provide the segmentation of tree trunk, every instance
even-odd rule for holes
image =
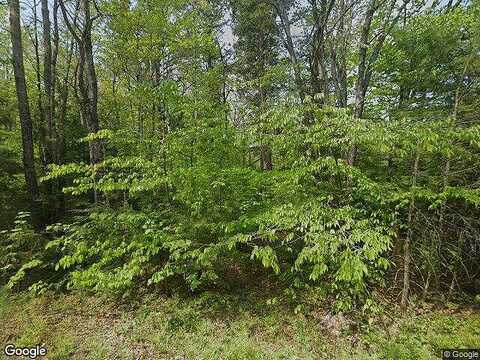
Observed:
[[[33,41],[35,57],[35,72],[36,76],[37,98],[37,103],[39,118],[39,141],[38,145],[40,157],[43,166],[45,169],[49,161],[46,130],[45,125],[45,118],[43,106],[43,98],[40,63],[39,46],[38,34],[38,30],[37,23],[38,25],[37,8],[35,3],[32,7],[33,16],[34,32]]]
[[[74,38],[77,44],[79,52],[79,60],[77,72],[77,81],[78,89],[80,93],[79,100],[85,127],[90,134],[98,132],[100,128],[99,124],[97,106],[98,98],[97,81],[93,53],[92,39],[91,38],[92,24],[94,20],[90,14],[90,0],[80,0],[80,9],[83,14],[84,21],[85,23],[83,29],[78,30],[70,21],[63,1],[59,0],[59,4],[63,15],[64,20],[70,32]],[[95,164],[103,161],[103,142],[99,139],[90,142],[89,149],[90,163]]]
[[[304,90],[300,67],[298,61],[293,42],[291,34],[290,20],[289,20],[287,11],[282,4],[275,0],[274,5],[280,18],[283,29],[284,30],[286,47],[288,52],[291,63],[295,81],[299,95],[301,101],[303,102],[305,97],[305,92]]]
[[[317,1],[311,0],[310,1],[312,8],[315,25],[310,63],[311,79],[313,91],[317,94],[321,94],[322,98],[317,101],[321,104],[328,104],[329,100],[329,82],[327,68],[327,54],[325,45],[326,41],[326,31],[327,25],[335,0],[326,0],[321,2],[319,8],[317,5]]]
[[[49,151],[49,161],[54,163],[55,145],[55,140],[53,118],[53,111],[52,111],[54,100],[53,86],[52,69],[52,53],[51,38],[50,34],[51,30],[48,5],[48,0],[41,0],[42,26],[43,30],[42,34],[44,51],[43,74],[45,99],[44,108],[45,121],[47,128],[47,147]]]
[[[389,5],[385,11],[384,20],[371,52],[367,59],[369,44],[369,37],[371,30],[374,14],[383,3],[377,3],[377,0],[370,0],[367,9],[361,30],[359,50],[359,62],[357,74],[355,97],[355,107],[354,114],[356,118],[362,118],[365,104],[365,98],[373,70],[373,65],[378,58],[386,38],[389,33],[394,27],[399,20],[403,10],[405,10],[410,0],[404,0],[396,16],[392,19],[391,17],[397,4],[396,0],[390,1]]]
[[[347,99],[348,95],[347,91],[348,87],[347,78],[347,41],[345,17],[349,11],[345,3],[345,0],[340,0],[337,18],[338,25],[336,28],[336,37],[331,47],[331,66],[332,78],[334,82],[337,99],[336,105],[341,108],[347,107]]]
[[[372,74],[373,70],[373,65],[379,57],[382,48],[389,31],[393,28],[400,18],[401,11],[405,8],[410,0],[404,0],[396,17],[391,20],[391,16],[395,8],[396,0],[391,1],[386,11],[385,17],[375,44],[372,49],[370,56],[368,56],[369,40],[372,24],[375,13],[383,3],[377,3],[377,0],[370,0],[368,4],[364,20],[362,25],[360,37],[359,52],[359,61],[357,73],[357,79],[355,89],[355,98],[354,117],[358,119],[363,117],[365,105],[365,98]],[[348,154],[347,161],[350,165],[354,164],[357,154],[357,150],[354,145]]]
[[[368,41],[374,14],[377,8],[376,4],[376,0],[370,0],[367,9],[363,23],[360,36],[359,53],[359,61],[357,73],[357,78],[355,90],[355,107],[354,114],[356,118],[361,118],[363,114],[364,108],[365,97],[368,84],[367,83],[367,59]]]
[[[90,0],[81,0],[81,7],[83,11],[86,23],[86,27],[83,33],[83,44],[86,66],[87,92],[86,96],[88,100],[88,107],[89,115],[87,123],[88,133],[94,133],[99,131],[99,124],[97,107],[98,99],[97,80],[93,55],[93,49],[91,35],[92,24],[93,20],[90,14]],[[103,142],[100,140],[95,140],[90,142],[90,160],[93,165],[102,161],[103,161]]]
[[[362,117],[364,111],[365,97],[368,85],[368,66],[367,55],[369,36],[374,15],[377,8],[376,0],[370,0],[368,4],[364,20],[361,28],[359,48],[359,61],[357,71],[357,78],[355,88],[354,118],[358,119]],[[354,144],[348,152],[347,159],[347,163],[352,166],[354,165],[357,155],[357,150]]]
[[[57,150],[58,152],[57,157],[59,164],[63,163],[65,159],[65,123],[69,90],[68,79],[69,81],[71,62],[72,58],[74,49],[74,43],[72,40],[68,54],[67,59],[65,74],[61,87],[60,92],[60,99],[58,121],[58,127]]]
[[[459,84],[455,90],[454,99],[454,104],[452,114],[455,124],[456,124],[461,97],[462,83],[468,68],[470,58],[466,58],[468,59],[464,65],[463,71],[459,80]],[[440,210],[440,224],[441,238],[444,242],[448,239],[447,234],[447,230],[445,226],[445,203],[442,203]],[[445,165],[443,179],[443,190],[445,191],[449,184],[450,180],[450,175],[451,159],[448,155]],[[454,267],[453,271],[451,283],[449,289],[448,297],[450,298],[452,296],[455,284],[457,280],[457,275]],[[459,250],[461,253],[463,245],[462,234],[460,234]]]
[[[262,170],[269,171],[273,170],[273,166],[271,150],[269,148],[267,144],[262,144],[260,149],[261,157],[261,166]]]
[[[79,59],[76,74],[76,80],[80,96],[78,97],[81,110],[81,117],[88,133],[92,134],[100,131],[98,116],[97,105],[98,99],[97,80],[94,62],[92,40],[91,35],[93,22],[95,18],[92,18],[90,14],[90,0],[79,0],[80,9],[83,14],[84,24],[82,29],[77,29],[76,25],[70,22],[63,0],[59,0],[59,4],[63,15],[64,20],[70,32],[76,41],[79,53]],[[103,161],[104,157],[104,148],[102,139],[97,139],[89,142],[89,153],[90,163],[94,165]],[[94,189],[94,200],[96,204],[99,200],[99,194]]]
[[[312,86],[315,94],[320,94],[321,98],[318,102],[321,104],[327,104],[329,96],[328,83],[328,78],[326,66],[326,54],[325,50],[323,29],[319,29],[316,33],[314,37],[314,49],[312,55],[310,66]]]
[[[37,179],[34,162],[34,154],[32,128],[32,122],[31,118],[26,85],[23,57],[23,51],[21,35],[19,0],[8,0],[9,10],[10,31],[12,47],[12,60],[14,72],[19,114],[21,126],[23,154],[23,164],[26,184],[31,203],[31,215],[34,228],[38,230],[42,227],[39,206],[39,192]]]
[[[401,310],[406,311],[408,304],[408,300],[410,288],[410,269],[411,257],[410,246],[413,235],[412,225],[415,207],[415,198],[413,194],[411,197],[409,207],[407,223],[408,225],[407,233],[404,244],[404,259],[403,288],[401,302]],[[417,147],[413,169],[413,174],[412,178],[411,191],[415,188],[417,182],[419,159],[419,150],[417,144]]]

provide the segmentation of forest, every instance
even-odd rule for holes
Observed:
[[[0,346],[32,347],[44,343],[48,359],[426,359],[449,357],[444,349],[480,349],[480,1],[471,0],[0,0],[0,323]]]

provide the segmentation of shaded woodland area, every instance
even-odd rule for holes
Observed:
[[[297,308],[309,302],[333,312],[353,313],[373,310],[381,300],[407,311],[426,301],[480,303],[480,1],[349,0],[38,0],[0,2],[0,260],[0,282],[13,292],[62,293],[79,290],[101,294],[136,296],[146,290],[167,294],[180,290],[197,295],[214,290],[229,294],[242,289],[274,289]]]

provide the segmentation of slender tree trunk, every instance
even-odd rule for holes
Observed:
[[[455,91],[454,100],[454,104],[452,114],[455,123],[456,123],[458,114],[459,107],[461,99],[461,92],[463,84],[463,79],[467,71],[471,57],[469,57],[465,63],[460,79],[459,85],[457,87]],[[449,184],[449,180],[451,163],[451,158],[448,156],[445,164],[443,184],[444,191]],[[446,229],[444,223],[445,205],[443,202],[440,211],[440,230],[442,233],[442,238],[447,239]],[[451,283],[449,289],[449,298],[453,293],[454,287],[457,280],[457,275],[455,270],[453,270],[452,278]],[[462,246],[463,244],[462,237],[460,234],[459,251],[462,251]]]
[[[59,5],[57,0],[53,0],[53,35],[52,62],[51,71],[52,75],[51,104],[51,111],[53,119],[54,141],[52,147],[55,151],[54,156],[55,160],[58,165],[62,165],[64,162],[65,146],[65,115],[60,113],[63,109],[57,110],[57,101],[56,94],[59,87],[59,81],[57,71],[57,63],[60,43],[59,42],[58,13]],[[56,183],[56,218],[62,218],[65,213],[65,196],[63,192],[64,180],[59,178]],[[69,51],[68,56],[69,57],[67,67],[70,66],[71,53]],[[62,139],[60,139],[59,131],[62,131]],[[61,125],[60,122],[64,122]]]
[[[260,166],[262,170],[269,171],[273,170],[272,153],[268,143],[263,142],[263,133],[260,145]],[[260,101],[260,106],[259,108],[262,113],[265,111],[266,105],[267,97],[266,93],[262,87],[263,86],[259,86],[258,90]]]
[[[275,0],[274,5],[280,18],[285,36],[285,40],[286,46],[289,56],[291,63],[295,81],[299,95],[301,101],[303,102],[305,97],[305,93],[303,85],[303,81],[299,64],[291,34],[291,27],[290,22],[287,11],[283,5],[279,2]]]
[[[269,148],[267,144],[262,144],[260,148],[261,156],[261,166],[262,170],[269,171],[273,170],[272,156],[271,151]]]
[[[57,147],[59,143],[58,140],[57,125],[55,120],[56,116],[55,92],[56,78],[56,65],[59,39],[58,34],[58,23],[57,19],[58,5],[56,0],[54,2],[53,21],[53,50],[52,45],[50,14],[48,0],[41,0],[41,6],[43,29],[42,35],[44,52],[43,60],[44,100],[44,112],[46,128],[46,137],[48,153],[48,163],[53,163],[60,164],[58,157],[59,152]],[[61,191],[61,181],[55,180],[46,184],[50,197],[50,203],[49,208],[51,212],[51,218],[55,219],[62,215],[64,206],[63,195]]]
[[[59,165],[63,164],[65,161],[66,146],[65,137],[65,124],[69,92],[69,85],[68,83],[70,75],[70,69],[74,47],[74,43],[72,40],[68,52],[64,79],[59,90],[59,102],[58,117],[56,137],[56,158]],[[65,214],[65,197],[63,193],[64,180],[59,178],[58,187],[59,192],[58,194],[57,215],[60,219]]]
[[[64,20],[70,32],[74,38],[77,44],[79,53],[79,59],[77,71],[77,83],[80,94],[79,98],[83,121],[88,133],[94,133],[100,131],[97,106],[98,100],[97,79],[94,62],[92,40],[91,35],[93,19],[90,14],[90,0],[80,0],[80,9],[83,14],[85,24],[83,28],[79,30],[75,28],[75,24],[71,23],[66,10],[63,0],[59,0],[59,4],[63,15]],[[92,165],[103,161],[103,142],[99,140],[90,141],[89,149],[90,161]]]
[[[347,40],[345,18],[348,12],[349,12],[345,3],[345,0],[340,0],[338,12],[338,25],[336,29],[336,38],[331,47],[331,67],[332,77],[334,81],[335,88],[337,99],[337,106],[341,108],[347,107],[347,90],[348,86],[347,81],[347,63],[346,59],[347,55]]]
[[[51,30],[48,4],[48,0],[41,0],[42,25],[43,31],[42,33],[44,53],[43,69],[44,91],[45,92],[44,111],[47,129],[47,145],[50,157],[49,161],[53,162],[53,159],[55,152],[54,148],[55,142],[53,118],[53,114],[52,110],[54,101],[52,71],[52,61]]]
[[[359,49],[359,62],[357,72],[357,78],[355,90],[355,105],[354,114],[356,118],[361,118],[363,114],[365,98],[367,87],[367,68],[368,64],[367,59],[367,55],[369,36],[374,15],[377,8],[376,4],[376,0],[370,0],[367,9],[361,30]]]
[[[410,0],[404,0],[395,17],[391,18],[397,4],[396,0],[391,0],[385,11],[384,20],[370,55],[368,57],[369,40],[373,19],[375,14],[379,7],[383,4],[377,0],[369,0],[367,9],[361,30],[359,49],[359,60],[355,93],[355,105],[354,114],[357,119],[363,116],[365,104],[365,98],[373,70],[373,65],[378,58],[388,33],[394,28],[395,24],[399,21],[403,11],[405,10]]]
[[[72,41],[68,52],[66,66],[65,74],[62,85],[60,91],[60,99],[58,119],[58,135],[57,142],[58,140],[57,149],[58,152],[57,157],[59,164],[62,164],[65,160],[65,124],[67,108],[69,92],[69,85],[68,85],[70,74],[70,70],[74,48],[74,42]]]
[[[313,39],[310,63],[310,67],[312,87],[316,94],[321,94],[322,98],[317,101],[321,104],[329,104],[329,82],[327,68],[326,33],[328,21],[334,5],[335,0],[329,0],[321,1],[318,8],[316,0],[309,0],[312,6],[313,16],[315,23],[315,27]]]
[[[312,87],[315,93],[321,95],[321,99],[319,101],[320,104],[327,104],[329,96],[328,83],[328,78],[326,66],[326,54],[325,50],[323,29],[320,29],[314,38],[314,50],[312,56],[310,67],[312,82]]]
[[[374,16],[379,7],[383,4],[377,0],[369,0],[364,20],[361,28],[359,50],[359,62],[357,72],[357,79],[355,89],[355,98],[354,117],[358,119],[363,117],[365,105],[365,98],[369,85],[373,70],[373,65],[379,56],[387,35],[399,20],[403,10],[405,9],[410,0],[404,0],[396,15],[392,20],[391,15],[393,14],[397,1],[395,0],[390,1],[388,8],[385,11],[384,20],[370,55],[368,55],[369,39]],[[357,150],[354,145],[347,156],[347,161],[350,165],[354,164],[357,154]]]
[[[34,153],[32,129],[32,122],[30,112],[25,76],[23,57],[23,51],[21,35],[20,12],[19,0],[8,0],[9,10],[10,31],[12,47],[12,61],[14,72],[19,114],[21,126],[23,154],[23,164],[26,184],[31,203],[32,217],[33,224],[36,229],[40,229],[42,225],[39,209],[39,191],[34,162]]]
[[[55,138],[54,149],[58,152],[56,148],[58,141],[58,125],[56,121],[57,117],[56,110],[57,112],[57,107],[56,92],[58,83],[57,72],[57,64],[59,48],[59,40],[58,17],[58,0],[54,0],[53,5],[53,42],[51,62],[51,72],[52,76],[51,87],[52,87],[51,92],[51,112],[53,117],[52,121],[54,128],[54,134]],[[55,154],[55,158],[60,165],[57,158],[57,154]]]
[[[87,90],[87,95],[89,107],[89,120],[87,124],[89,133],[93,133],[98,132],[100,128],[99,125],[97,105],[98,101],[97,79],[94,62],[92,41],[91,36],[92,23],[93,21],[90,14],[90,0],[81,0],[81,6],[87,23],[85,31],[83,33],[83,42],[86,66]],[[93,164],[103,161],[103,142],[100,140],[95,140],[90,142],[90,159]]]
[[[42,165],[46,168],[49,161],[48,149],[45,122],[45,117],[43,105],[43,94],[42,87],[40,58],[39,51],[38,29],[38,25],[37,8],[35,3],[32,7],[33,17],[33,28],[34,32],[33,37],[33,41],[35,57],[35,72],[36,76],[37,98],[37,105],[39,117],[38,124],[39,122],[39,138],[38,147]]]
[[[411,195],[408,213],[408,217],[407,221],[408,227],[404,245],[403,284],[403,288],[401,300],[401,310],[406,311],[408,304],[408,300],[410,288],[410,272],[411,254],[410,247],[413,235],[413,219],[415,208],[415,196]],[[415,187],[417,182],[418,173],[418,169],[420,156],[418,145],[417,146],[414,163],[413,170],[411,189],[412,191]]]
[[[363,116],[365,101],[365,97],[368,85],[368,64],[367,55],[369,36],[374,15],[377,8],[376,0],[370,0],[368,5],[363,23],[361,28],[359,50],[359,61],[357,71],[357,78],[355,88],[354,118],[358,119]],[[354,165],[357,155],[357,150],[354,144],[349,151],[347,157],[347,163],[350,165]]]
[[[443,175],[443,190],[445,191],[449,184],[450,169],[451,163],[450,157],[447,157],[444,168]],[[439,226],[441,234],[440,235],[440,239],[441,239],[445,238],[445,234],[446,230],[444,224],[445,209],[445,205],[443,202],[440,208],[439,221]]]
[[[76,74],[76,79],[80,96],[78,97],[81,110],[81,116],[83,120],[83,124],[86,128],[89,134],[95,133],[100,130],[97,106],[98,99],[97,80],[94,61],[92,41],[91,35],[93,22],[95,18],[92,18],[90,12],[90,0],[80,0],[78,4],[83,15],[84,24],[82,29],[78,29],[70,20],[63,0],[58,0],[63,16],[65,22],[70,32],[76,41],[79,53],[79,59]],[[103,161],[104,157],[104,148],[102,139],[97,139],[89,142],[89,153],[90,163],[94,165]],[[99,202],[100,196],[96,189],[94,189],[94,199],[95,203]]]

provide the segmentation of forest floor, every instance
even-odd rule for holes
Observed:
[[[470,307],[451,306],[443,308],[428,306],[404,316],[394,311],[356,322],[341,316],[331,316],[322,311],[298,312],[287,306],[239,295],[229,296],[207,293],[194,298],[175,296],[167,298],[157,295],[144,296],[141,301],[116,301],[100,297],[75,294],[63,295],[48,294],[35,298],[24,295],[9,295],[0,291],[0,343],[3,347],[10,342],[18,346],[32,346],[36,344],[45,344],[48,359],[257,359],[434,359],[439,357],[443,348],[480,348],[480,310]]]

